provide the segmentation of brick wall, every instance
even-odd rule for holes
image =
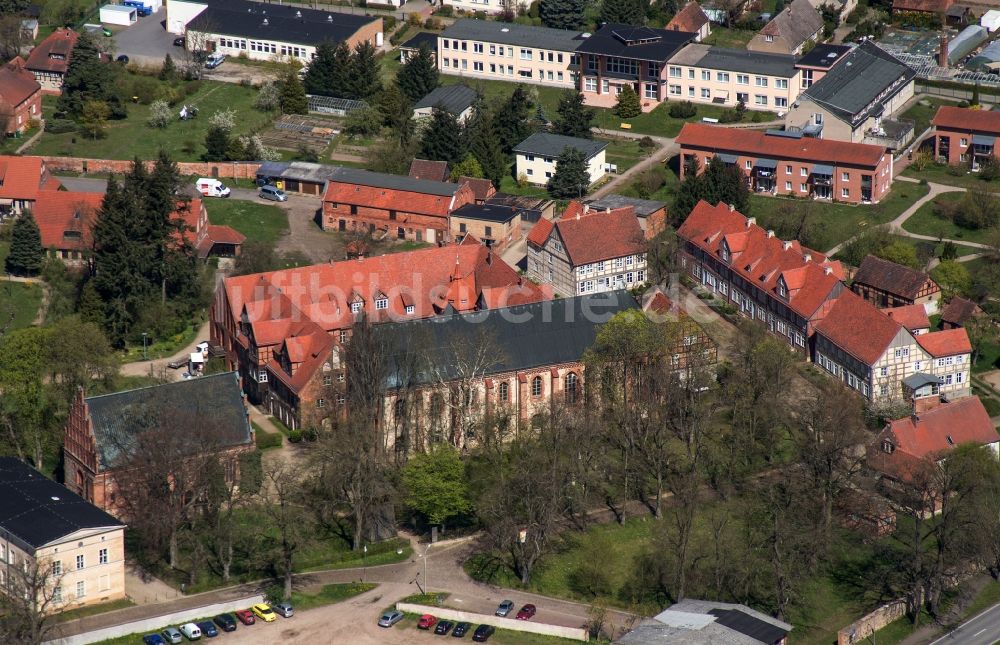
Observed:
[[[860,642],[868,637],[878,630],[906,615],[907,607],[906,600],[898,599],[881,606],[872,612],[839,631],[838,636],[838,645],[849,645]]]
[[[181,175],[188,176],[247,179],[254,180],[262,162],[177,162]],[[132,160],[114,160],[67,157],[42,157],[49,170],[56,172],[91,173],[111,173],[122,174],[130,171]],[[147,165],[152,168],[154,162],[146,161]]]

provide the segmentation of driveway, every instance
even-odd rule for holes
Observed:
[[[187,61],[182,48],[173,46],[173,41],[176,36],[167,32],[165,28],[166,12],[164,8],[147,17],[140,18],[135,24],[115,34],[115,56],[126,54],[132,63],[148,66],[161,66],[166,53],[170,53],[178,64]]]

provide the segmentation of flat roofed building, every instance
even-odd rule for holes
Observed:
[[[545,132],[539,132],[533,134],[513,148],[516,158],[516,173],[518,177],[525,176],[528,182],[537,185],[545,185],[556,172],[558,158],[566,148],[574,148],[583,154],[591,185],[605,175],[605,152],[608,142],[553,134]],[[589,186],[585,186],[580,189],[586,193]]]
[[[840,45],[824,43],[820,43],[796,60],[796,67],[800,70],[799,79],[801,89],[806,90],[822,78],[832,68],[839,62],[854,48],[850,45]]]
[[[555,87],[572,88],[576,86],[577,59],[576,50],[583,38],[581,32],[493,21],[460,19],[443,31],[437,41],[437,56],[438,68],[442,73],[469,77],[546,85]]]
[[[492,249],[495,253],[502,254],[510,245],[521,238],[521,211],[515,207],[490,204],[471,203],[454,210],[450,215],[451,233],[455,241],[462,241],[467,235],[471,235]]]
[[[669,60],[667,67],[666,88],[670,100],[686,100],[698,103],[734,106],[741,101],[748,109],[765,110],[782,110],[787,108],[800,92],[799,73],[792,55],[748,51],[710,46],[702,44],[689,44]]]

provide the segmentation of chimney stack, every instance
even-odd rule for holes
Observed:
[[[748,229],[756,224],[756,220],[754,217],[750,217],[746,219],[746,228],[749,228]]]
[[[772,238],[775,237],[775,232],[772,230],[767,230],[767,236],[768,238]]]
[[[941,34],[939,41],[939,46],[938,59],[937,63],[939,67],[948,68],[948,49],[949,39],[947,35]]]

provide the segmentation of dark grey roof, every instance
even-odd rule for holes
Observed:
[[[716,616],[717,623],[761,642],[770,644],[778,642],[788,634],[788,630],[759,619],[738,609],[724,609],[719,608],[710,610],[709,614]]]
[[[578,31],[566,30],[494,21],[467,19],[460,19],[441,33],[440,38],[445,39],[470,40],[491,43],[522,46],[550,50],[570,52],[575,51],[581,39]]]
[[[600,210],[609,209],[614,209],[631,206],[635,208],[636,217],[646,217],[655,212],[666,207],[666,203],[658,201],[635,198],[617,194],[609,194],[601,198],[592,200],[588,203],[591,208]]]
[[[0,540],[8,539],[24,551],[31,553],[36,549],[81,530],[120,527],[125,526],[120,521],[86,501],[62,485],[46,477],[31,467],[12,457],[1,457],[0,462],[0,529]]]
[[[444,196],[451,196],[461,187],[454,183],[410,178],[405,176],[374,172],[360,169],[341,167],[334,167],[334,171],[331,175],[330,180],[344,183],[350,183],[374,187]]]
[[[519,209],[513,207],[493,204],[467,204],[451,212],[451,218],[460,218],[480,220],[501,223],[506,223],[510,221],[520,213]]]
[[[432,53],[436,53],[437,46],[438,34],[430,32],[420,32],[409,39],[400,45],[400,49],[411,49],[415,50],[420,48],[420,46],[426,44]]]
[[[696,37],[696,33],[658,29],[611,23],[603,25],[588,38],[583,39],[576,51],[580,52],[607,55],[658,62],[666,61],[682,47]]]
[[[414,109],[429,108],[437,108],[448,112],[454,115],[459,115],[472,106],[478,97],[474,89],[461,84],[455,84],[435,88],[414,105]]]
[[[822,78],[804,91],[803,95],[829,110],[840,119],[854,125],[865,119],[871,114],[882,110],[883,103],[893,95],[893,91],[903,87],[914,78],[915,72],[887,52],[867,40],[856,47],[850,52]],[[877,97],[890,90],[880,101],[876,102]]]
[[[466,349],[481,350],[483,342],[488,343],[487,349],[496,348],[494,361],[478,370],[479,374],[488,375],[579,361],[595,341],[599,328],[618,312],[639,309],[639,304],[626,290],[601,293],[465,314],[445,315],[418,321],[378,325],[374,330],[387,344],[393,359],[386,385],[391,389],[403,383],[416,385],[442,379],[454,379],[461,374],[460,364],[470,359],[459,354]],[[420,348],[421,356],[413,357],[408,348]]]
[[[251,429],[238,374],[234,372],[226,372],[182,381],[86,398],[102,469],[113,468],[123,451],[127,451],[134,441],[135,435],[156,423],[157,416],[168,412],[191,420],[199,419],[199,430],[209,428],[218,434],[212,438],[221,448],[251,443]]]
[[[916,390],[929,385],[936,385],[940,383],[939,377],[927,373],[917,372],[903,379],[903,384],[908,388],[912,390]]]
[[[813,48],[798,59],[798,65],[808,67],[828,69],[838,61],[853,48],[849,45],[841,45],[824,43],[820,43]]]
[[[785,54],[779,54],[715,47],[710,47],[708,51],[697,64],[699,67],[788,78],[793,77],[796,72],[795,65],[796,57]]]
[[[512,149],[516,152],[552,157],[558,157],[566,147],[573,147],[583,153],[586,159],[591,158],[608,146],[607,142],[553,134],[544,132],[539,132],[531,135]]]
[[[784,37],[792,48],[796,48],[802,45],[815,34],[824,28],[823,18],[808,0],[794,0],[788,5],[763,28],[760,33],[764,35],[779,36]]]
[[[367,16],[324,11],[279,4],[267,4],[245,0],[210,0],[207,7],[186,25],[188,30],[245,38],[267,40],[314,46],[326,41],[338,43],[351,37],[362,27],[378,19]]]

